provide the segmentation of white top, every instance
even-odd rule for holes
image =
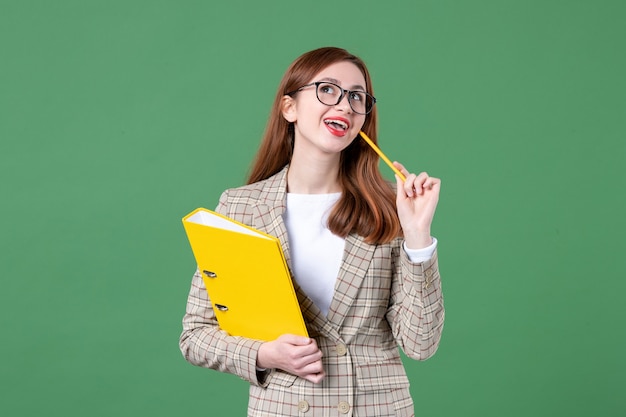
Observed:
[[[295,280],[305,293],[320,309],[324,315],[328,313],[333,296],[335,284],[344,254],[345,239],[333,234],[327,227],[327,219],[332,207],[340,199],[341,193],[323,194],[299,194],[287,193],[287,211],[283,214],[288,234],[291,260]],[[429,247],[416,250],[410,250],[403,246],[412,262],[421,262],[430,259],[436,248],[437,242],[433,237],[433,243]]]

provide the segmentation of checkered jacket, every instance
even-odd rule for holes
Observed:
[[[425,360],[434,354],[439,344],[444,321],[444,307],[436,252],[430,260],[417,264],[411,263],[402,247],[402,239],[397,239],[387,244],[369,245],[359,235],[351,234],[346,238],[344,255],[329,312],[325,317],[294,281],[296,291],[310,336],[315,339],[323,354],[322,359],[326,375],[322,383],[316,384],[279,370],[257,372],[256,359],[262,341],[230,336],[219,328],[201,276],[197,272],[193,275],[179,348],[191,364],[234,374],[250,382],[248,416],[286,416],[414,416],[413,402],[409,392],[409,382],[399,354],[398,345],[410,359]],[[287,233],[282,216],[286,207],[286,169],[263,181],[224,192],[217,207],[218,212],[280,238],[288,265],[290,261]]]

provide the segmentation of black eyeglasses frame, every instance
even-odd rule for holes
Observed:
[[[328,81],[317,81],[304,85],[297,89],[290,92],[286,93],[286,95],[292,96],[303,89],[314,85],[316,88],[316,96],[319,102],[325,105],[330,106],[334,106],[340,103],[347,94],[349,104],[351,109],[356,113],[362,115],[366,115],[370,113],[374,107],[377,101],[375,97],[368,93],[364,91],[360,90],[350,90],[344,89],[340,86],[332,82]],[[337,87],[341,92],[336,103],[334,104],[328,104],[323,102],[319,97],[319,84],[329,84]],[[366,112],[364,113],[358,111],[353,107],[351,99],[350,93],[361,93],[365,94],[367,99],[368,98],[371,100],[371,105],[369,109],[366,108]],[[366,107],[367,105],[367,100],[366,101]]]

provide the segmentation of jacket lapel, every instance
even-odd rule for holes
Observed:
[[[286,195],[287,185],[286,180],[287,166],[282,171],[269,179],[262,192],[262,196],[253,207],[253,217],[254,227],[276,237],[280,240],[285,257],[290,270],[291,270],[291,262],[289,253],[288,234],[282,216],[286,209]]]
[[[253,208],[253,226],[273,236],[277,237],[280,241],[291,276],[293,276],[287,230],[283,219],[283,215],[286,210],[286,202],[287,184],[286,180],[288,167],[285,167],[282,171],[269,179],[263,189],[262,193],[263,197],[259,199]],[[321,311],[304,292],[295,280],[292,280],[294,287],[302,312],[304,318],[313,336],[316,333],[333,334],[338,338],[338,332],[334,330],[328,321],[323,315]]]
[[[344,253],[342,263],[335,286],[334,295],[330,307],[328,315],[328,319],[338,328],[342,325],[352,304],[356,298],[369,268],[376,246],[368,244],[359,236],[355,234],[350,234],[346,239]]]

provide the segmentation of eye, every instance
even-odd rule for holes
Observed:
[[[318,90],[321,93],[331,95],[337,95],[338,88],[335,85],[327,83],[323,83],[319,85]]]
[[[350,99],[353,101],[359,101],[364,102],[366,99],[366,94],[365,92],[357,91],[354,91],[350,92]]]

